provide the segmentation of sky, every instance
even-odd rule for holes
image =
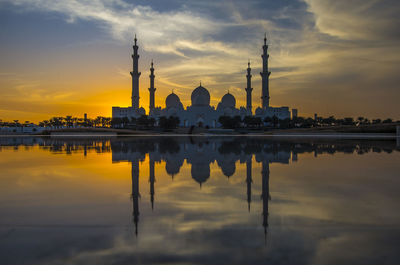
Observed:
[[[211,105],[216,106],[224,94],[228,91],[236,97],[237,107],[245,106],[246,67],[249,59],[251,63],[253,80],[253,110],[261,104],[261,57],[264,33],[267,34],[270,57],[270,105],[275,106],[287,106],[298,109],[300,116],[312,116],[316,112],[319,116],[385,118],[400,119],[399,101],[400,97],[400,3],[396,0],[356,0],[348,1],[326,0],[255,0],[243,1],[149,0],[145,1],[111,0],[54,1],[50,0],[0,0],[0,120],[38,121],[55,116],[71,115],[81,117],[86,113],[90,117],[111,116],[111,106],[129,106],[131,102],[131,89],[132,47],[134,34],[137,34],[140,58],[140,103],[147,111],[149,103],[149,68],[152,58],[155,66],[156,106],[165,107],[165,97],[173,91],[179,96],[184,106],[190,105],[190,93],[201,82],[211,93]]]

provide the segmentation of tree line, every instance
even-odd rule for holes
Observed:
[[[120,128],[137,129],[135,128],[144,129],[149,129],[157,127],[168,130],[170,129],[174,129],[178,127],[180,123],[179,117],[173,116],[168,117],[162,116],[159,118],[157,123],[155,118],[143,115],[137,118],[132,117],[130,118],[126,117],[120,118],[113,118],[111,121],[111,127],[116,128]]]
[[[28,121],[21,122],[18,120],[14,120],[10,122],[0,120],[0,127],[30,127],[34,126],[45,127],[62,128],[69,127],[67,128],[76,127],[110,127],[111,121],[112,119],[109,117],[98,116],[95,118],[81,118],[70,116],[63,117],[53,117],[47,120],[40,121],[36,124],[32,122]]]
[[[376,124],[389,124],[395,122],[389,118],[384,120],[378,119],[369,120],[369,119],[363,117],[359,117],[355,119],[351,117],[341,118],[338,119],[333,116],[325,118],[321,117],[311,118],[297,117],[282,119],[280,119],[276,116],[262,118],[254,116],[245,116],[243,119],[239,116],[229,117],[231,116],[220,116],[218,121],[223,126],[221,127],[229,129],[244,128],[253,128],[258,129],[263,127],[276,128],[286,129],[287,128],[307,128],[316,127],[337,126],[350,125],[354,126]]]
[[[14,120],[10,122],[0,120],[0,127],[27,127],[34,126],[58,128],[91,127],[106,127],[136,129],[151,129],[156,127],[168,130],[179,127],[180,122],[179,118],[174,116],[167,117],[163,116],[157,120],[146,115],[143,115],[137,118],[132,117],[114,118],[99,116],[95,118],[81,118],[69,116],[61,117],[53,117],[35,124],[29,121],[20,122],[19,120]],[[310,118],[300,117],[296,117],[284,119],[279,119],[277,116],[262,118],[254,116],[246,116],[242,118],[241,116],[220,116],[218,120],[222,127],[227,129],[246,128],[252,129],[271,128],[305,128],[331,126],[353,125],[354,126],[376,124],[389,124],[395,122],[391,119],[374,119],[370,120],[364,117],[359,117],[355,119],[351,117],[339,118],[335,118],[334,116]]]
[[[168,117],[161,116],[157,122],[155,118],[150,117],[147,115],[143,115],[137,118],[131,117],[115,118],[99,116],[95,118],[80,118],[71,116],[59,117],[53,117],[47,120],[40,121],[36,124],[29,121],[20,122],[19,120],[7,121],[2,121],[0,118],[0,127],[32,127],[36,126],[54,128],[65,128],[90,127],[88,128],[100,127],[105,128],[110,127],[114,128],[141,129],[149,129],[157,127],[165,129],[173,129],[178,127],[180,122],[179,118],[174,116]]]

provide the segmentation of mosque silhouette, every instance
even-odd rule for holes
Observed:
[[[192,91],[191,96],[191,105],[184,108],[179,96],[173,92],[165,98],[165,108],[155,106],[155,83],[154,64],[152,59],[150,66],[150,70],[149,105],[149,110],[148,115],[157,121],[162,117],[179,117],[179,126],[184,127],[196,126],[214,128],[223,126],[218,119],[223,116],[239,116],[243,119],[246,116],[250,116],[255,115],[263,120],[267,117],[276,117],[280,119],[288,119],[291,115],[288,106],[278,107],[274,107],[270,105],[270,90],[269,79],[270,75],[268,46],[265,34],[262,49],[262,71],[260,72],[261,78],[261,107],[256,108],[253,112],[252,95],[253,88],[251,80],[252,76],[251,72],[250,61],[248,62],[246,72],[246,80],[247,86],[242,90],[246,97],[246,106],[237,108],[235,96],[228,91],[221,99],[217,107],[210,105],[210,91],[201,84]],[[112,117],[118,119],[129,118],[127,119],[138,118],[147,113],[141,105],[139,93],[139,81],[141,74],[139,70],[139,48],[135,34],[132,57],[132,70],[130,73],[132,80],[131,107],[126,107],[112,106]],[[293,113],[297,113],[298,109],[292,109]]]

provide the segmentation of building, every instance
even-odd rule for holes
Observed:
[[[154,65],[152,60],[150,70],[150,84],[149,91],[150,95],[149,110],[149,116],[157,120],[163,116],[167,117],[174,116],[179,118],[180,122],[180,126],[187,127],[193,126],[214,128],[222,126],[218,121],[220,116],[231,116],[229,117],[239,116],[242,118],[253,115],[252,108],[252,97],[251,72],[250,61],[248,65],[246,78],[247,80],[247,86],[244,90],[246,93],[246,107],[236,108],[236,100],[234,96],[228,92],[222,98],[216,108],[210,105],[210,92],[201,84],[191,92],[191,105],[184,108],[178,95],[173,92],[165,98],[165,108],[155,106],[154,99],[156,88],[154,87],[155,79],[154,70]],[[259,117],[263,120],[267,117],[271,117],[275,116],[280,119],[290,118],[290,112],[288,107],[270,107],[269,84],[269,77],[271,73],[268,67],[268,57],[269,59],[267,40],[265,35],[264,40],[262,59],[263,59],[263,68],[260,74],[262,78],[262,94],[261,99],[262,107],[255,109],[255,116]],[[140,73],[138,69],[138,62],[139,58],[138,51],[137,40],[135,35],[132,58],[133,60],[133,71],[131,72],[132,80],[132,106],[127,108],[117,107],[112,107],[112,118],[137,118],[146,114],[144,109],[140,107],[139,84]]]

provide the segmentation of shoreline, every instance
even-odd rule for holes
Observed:
[[[158,129],[144,129],[140,130],[113,128],[65,128],[53,130],[47,130],[35,133],[7,132],[0,133],[0,137],[94,137],[171,137],[249,137],[272,138],[320,138],[343,139],[396,139],[400,142],[400,127],[398,123],[388,125],[354,126],[324,127],[302,128],[258,130],[252,129],[226,129],[218,128],[208,129],[200,127],[190,128],[180,127],[173,130],[165,131]]]
[[[108,137],[112,138],[117,137],[249,137],[272,138],[325,138],[348,139],[398,139],[400,138],[397,134],[381,133],[320,133],[322,132],[314,133],[300,133],[296,132],[290,133],[271,133],[267,134],[263,133],[231,134],[221,134],[210,133],[188,134],[164,133],[147,133],[125,134],[93,132],[89,133],[74,133],[70,132],[68,133],[59,133],[46,135],[34,134],[1,134],[0,137],[49,137],[53,138],[72,137]]]

